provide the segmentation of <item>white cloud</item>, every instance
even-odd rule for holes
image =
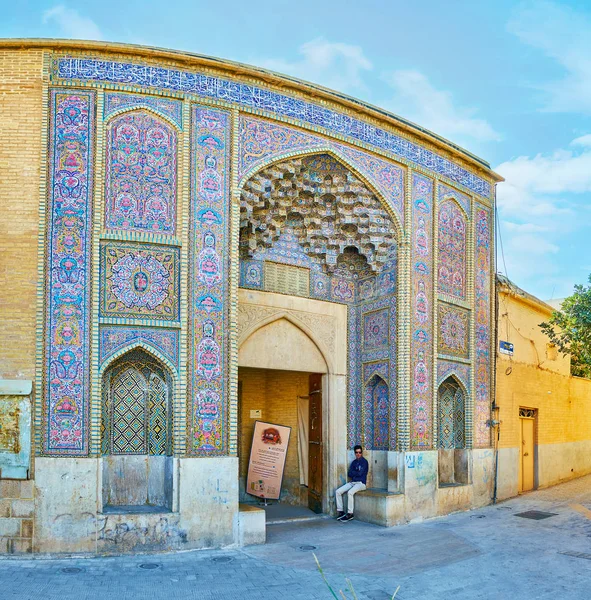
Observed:
[[[565,75],[561,80],[545,83],[540,86],[549,96],[545,110],[559,112],[580,112],[591,113],[591,21],[585,13],[576,11],[569,7],[551,2],[537,1],[528,1],[520,5],[515,11],[507,26],[508,31],[516,35],[525,43],[539,49],[563,67]]]
[[[536,233],[545,232],[549,229],[547,226],[534,224],[535,223],[517,223],[510,221],[506,220],[502,222],[502,226],[505,231],[509,231],[519,233]]]
[[[507,180],[497,188],[497,201],[507,274],[511,278],[535,289],[546,287],[548,296],[552,290],[551,284],[566,294],[572,285],[571,281],[565,278],[565,270],[560,257],[562,249],[568,250],[569,245],[580,243],[583,236],[580,230],[588,226],[587,219],[582,219],[580,209],[591,193],[591,146],[586,139],[591,136],[583,136],[570,143],[572,150],[559,149],[549,155],[521,156],[499,165],[495,170]],[[499,269],[504,272],[505,266],[499,252]]]
[[[387,103],[394,112],[424,126],[438,134],[455,141],[469,139],[483,141],[499,141],[501,137],[486,120],[476,117],[475,109],[458,107],[454,101],[451,92],[436,89],[423,74],[415,70],[399,70],[384,74],[384,80],[394,89],[394,98]]]
[[[509,186],[516,185],[521,189],[532,193],[545,194],[582,193],[591,192],[591,147],[583,145],[582,151],[573,151],[560,149],[549,155],[539,154],[532,158],[523,156],[501,164],[497,167],[497,171],[506,179]]]
[[[336,42],[330,42],[323,38],[318,38],[301,45],[298,51],[303,59],[291,62],[281,59],[259,59],[254,62],[263,67],[322,85],[326,87],[345,92],[357,91],[366,89],[362,76],[364,72],[369,71],[373,68],[372,64],[359,46]]]
[[[571,143],[571,145],[576,146],[578,146],[591,147],[591,134],[587,134],[574,139]]]
[[[77,10],[69,8],[62,4],[58,4],[45,11],[43,15],[43,23],[57,25],[61,35],[67,38],[93,40],[99,40],[103,39],[100,29],[92,19],[80,15]]]

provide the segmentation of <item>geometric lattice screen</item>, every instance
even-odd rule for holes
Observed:
[[[457,381],[453,377],[449,377],[439,386],[438,399],[439,447],[443,449],[465,448],[465,400],[463,391]]]
[[[170,378],[158,361],[142,350],[134,350],[120,358],[103,376],[102,437],[102,453],[116,455],[170,455],[171,448]]]

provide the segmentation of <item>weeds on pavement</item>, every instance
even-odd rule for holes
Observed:
[[[314,552],[313,555],[317,565],[317,567],[324,581],[332,595],[335,600],[348,600],[347,595],[340,589],[337,596],[337,594],[329,583]],[[345,578],[349,591],[353,600],[359,600],[356,594],[351,581],[347,578]],[[399,585],[390,599],[393,600],[396,596],[400,588]]]

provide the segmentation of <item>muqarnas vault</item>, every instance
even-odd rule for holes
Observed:
[[[22,347],[6,349],[6,380],[19,373],[34,382],[30,396],[35,453],[19,490],[30,490],[34,534],[13,536],[21,548],[42,552],[102,552],[209,547],[265,541],[265,520],[244,487],[254,415],[293,428],[280,502],[334,512],[333,491],[343,479],[354,444],[362,443],[371,466],[369,488],[356,499],[358,518],[387,526],[489,502],[492,462],[490,423],[493,364],[494,193],[498,176],[480,159],[435,135],[350,98],[257,69],[191,55],[131,46],[52,41],[0,43],[3,76],[16,82],[21,73],[37,83],[19,101],[31,111],[14,112],[32,168],[22,173],[23,221],[39,234],[29,238],[18,270],[37,287],[16,280],[11,293],[23,298],[22,306],[2,312],[6,341],[25,330]]]

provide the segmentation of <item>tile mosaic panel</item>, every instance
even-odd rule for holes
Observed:
[[[438,229],[438,288],[439,292],[462,300],[466,299],[467,224],[465,216],[453,200],[446,200],[439,206]]]
[[[470,218],[471,214],[471,200],[468,195],[442,183],[439,183],[437,189],[439,205],[440,204],[447,200],[453,199],[462,207],[465,212],[467,217]]]
[[[364,313],[363,318],[363,349],[366,351],[380,349],[389,347],[389,310],[387,308],[372,312]]]
[[[45,349],[43,427],[43,454],[87,456],[88,444],[90,349],[90,263],[91,255],[93,150],[95,131],[95,92],[50,90],[49,169],[46,244]]]
[[[468,364],[445,360],[439,359],[437,365],[437,385],[439,386],[445,379],[451,375],[458,379],[465,389],[470,393],[471,388],[470,383],[470,374],[471,368]]]
[[[160,328],[150,328],[123,326],[101,326],[99,340],[99,358],[101,365],[109,358],[121,350],[132,345],[136,342],[140,341],[159,350],[174,366],[178,368],[179,354],[179,330]]]
[[[432,407],[433,337],[433,253],[432,249],[433,215],[433,197],[434,185],[432,180],[420,174],[412,173],[412,208],[413,242],[411,250],[412,264],[411,328],[412,333],[411,346],[411,402],[410,413],[411,417],[410,428],[411,435],[410,444],[412,449],[429,449],[432,444]]]
[[[320,272],[311,271],[310,276],[310,297],[323,300],[329,300],[331,297],[331,283],[330,276]]]
[[[358,289],[357,294],[358,300],[362,302],[371,300],[374,296],[376,291],[376,277],[372,276],[361,280],[358,283]]]
[[[386,381],[388,381],[390,377],[390,367],[389,360],[380,361],[369,363],[364,363],[363,368],[363,381],[366,385],[370,379],[375,375],[379,376]]]
[[[174,128],[166,121],[145,110],[137,110],[114,117],[107,125],[105,196],[105,228],[166,234],[174,234],[176,221],[178,136]]]
[[[122,242],[105,242],[100,247],[101,282],[100,289],[100,317],[120,317],[174,321],[179,320],[179,249],[174,247]]]
[[[232,103],[250,108],[268,111],[282,117],[297,119],[309,125],[323,127],[329,131],[372,146],[408,160],[422,167],[450,179],[487,198],[491,197],[492,189],[488,182],[437,153],[374,125],[314,103],[285,94],[252,85],[204,74],[158,66],[83,58],[64,57],[53,60],[51,77],[69,81],[107,82],[178,91]]]
[[[377,278],[376,290],[376,294],[381,295],[386,295],[394,293],[396,290],[396,265],[394,265],[392,270],[385,270],[380,273]]]
[[[347,446],[350,450],[357,444],[362,444],[362,403],[360,383],[362,379],[361,334],[361,325],[360,320],[361,309],[353,303],[348,308],[348,334],[347,338],[348,352],[347,406]]]
[[[492,233],[493,229],[491,211],[481,205],[477,205],[475,213],[476,225],[475,246],[475,373],[474,442],[476,447],[488,447],[490,443],[490,430],[487,424],[490,418],[491,388],[491,356],[490,352],[491,338],[491,255]]]
[[[257,260],[250,260],[244,259],[240,261],[240,286],[246,288],[255,289],[264,290],[264,262]]]
[[[104,109],[103,113],[105,119],[117,111],[142,107],[148,107],[157,113],[165,116],[182,130],[182,104],[179,100],[175,100],[158,97],[135,94],[106,92],[104,95]]]
[[[373,450],[389,450],[389,434],[390,424],[389,420],[390,414],[389,391],[387,383],[380,377],[376,375],[372,377],[365,387],[364,398],[364,412],[366,421],[364,431],[364,447]]]
[[[252,117],[240,116],[239,152],[240,164],[239,176],[242,177],[249,172],[283,154],[299,152],[311,152],[315,149],[332,149],[338,155],[345,158],[384,198],[397,215],[402,224],[404,220],[404,170],[396,165],[370,154],[310,133],[306,133],[295,128]]]
[[[336,277],[331,277],[331,299],[337,302],[348,303],[355,301],[355,281],[335,276]]]
[[[189,455],[206,456],[222,455],[228,453],[228,393],[226,388],[228,372],[227,356],[229,273],[229,183],[231,152],[231,118],[227,111],[194,106],[192,110],[191,139],[192,196],[191,201],[190,247],[189,338],[189,396],[191,404],[188,410],[188,434],[187,451]]]
[[[441,302],[438,305],[438,353],[443,354],[468,358],[469,354],[469,337],[470,315],[469,311]]]
[[[356,443],[361,443],[372,450],[376,423],[374,416],[374,404],[368,400],[375,398],[367,395],[367,381],[374,375],[384,380],[389,390],[388,397],[389,448],[394,451],[397,442],[396,419],[397,412],[396,393],[396,297],[392,295],[367,302],[359,302],[349,306],[348,313],[348,363],[349,367],[347,416],[348,422],[348,444],[351,449]],[[389,343],[378,348],[366,348],[363,343],[365,316],[370,314],[369,324],[372,315],[388,315],[387,325],[388,329]]]

